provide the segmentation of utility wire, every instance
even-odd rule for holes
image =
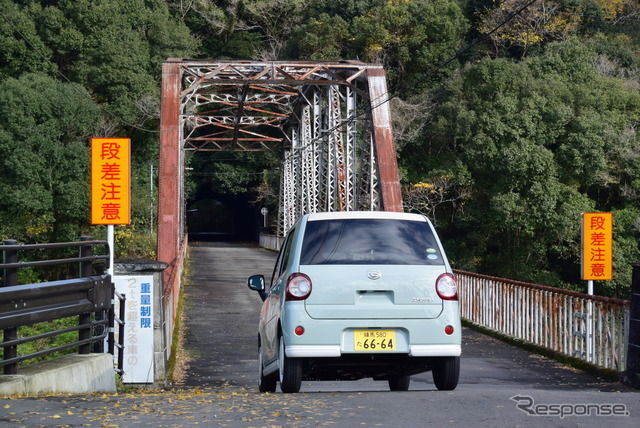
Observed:
[[[457,59],[463,54],[486,39],[494,33],[504,26],[538,0],[530,0],[515,11],[508,15],[504,21],[482,36],[477,38],[473,41],[461,49],[449,58],[435,66],[432,70],[427,71],[427,78],[429,78]],[[30,47],[46,61],[50,59],[33,44],[25,34],[6,16],[4,12],[0,11],[0,14],[5,20],[25,41]],[[104,113],[132,128],[145,132],[154,133],[161,133],[162,131],[142,127],[128,122],[116,116],[99,104],[97,104]],[[405,88],[397,91],[392,95],[388,97],[388,93],[381,96],[386,98],[376,104],[377,100],[370,100],[371,109],[374,109],[399,97],[409,89]],[[77,85],[79,84],[72,81],[56,67],[56,73],[69,83],[77,90],[95,102],[86,91],[80,91]],[[349,121],[362,120],[367,113],[361,113],[349,119]],[[338,129],[343,125],[337,125],[324,131],[323,133],[332,132]],[[306,146],[312,145],[322,137],[316,137],[307,143]]]
[[[497,25],[483,36],[477,37],[450,57],[437,65],[431,70],[427,71],[426,75],[427,79],[431,77],[459,58],[465,53],[487,39],[493,34],[503,27],[538,0],[529,0],[529,1],[513,12],[506,17],[505,20]],[[398,91],[383,102],[371,107],[372,109],[380,105],[385,102],[389,102],[393,99],[399,97],[410,89],[406,88]]]
[[[427,78],[429,78],[460,57],[469,50],[482,42],[507,24],[538,0],[530,0],[507,16],[504,20],[482,36],[476,38],[447,59],[437,65],[427,72]],[[408,87],[400,90],[389,96],[386,94],[380,96],[376,99],[370,101],[370,111],[385,104],[407,92],[409,89]],[[304,145],[296,147],[299,149],[306,149],[322,139],[322,137],[315,137]],[[353,121],[365,119],[366,111],[346,120]],[[340,124],[322,131],[326,134],[335,131],[344,125]],[[302,150],[299,150],[293,154],[289,153],[289,157],[302,156]],[[380,98],[384,98],[379,102]]]

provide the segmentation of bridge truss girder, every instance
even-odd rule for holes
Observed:
[[[383,67],[356,62],[266,62],[244,61],[199,61],[174,59],[163,64],[160,161],[158,255],[160,260],[171,263],[177,253],[180,237],[184,235],[183,181],[184,171],[184,151],[252,151],[277,150],[282,152],[281,181],[278,232],[282,235],[305,213],[322,211],[373,210],[402,211],[402,205],[394,145],[392,137],[385,76]]]
[[[321,211],[381,210],[382,206],[380,195],[379,175],[374,153],[369,100],[362,93],[351,85],[313,85],[305,88],[304,101],[298,105],[297,110],[287,124],[287,142],[285,146],[280,188],[282,196],[280,200],[278,231],[282,236],[303,214]]]

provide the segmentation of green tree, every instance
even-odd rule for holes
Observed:
[[[43,2],[34,0],[12,1],[1,0],[3,13],[0,22],[0,82],[10,84],[12,78],[21,80],[26,72],[39,71],[63,82],[75,82],[102,110],[102,114],[95,114],[92,131],[83,135],[85,146],[91,136],[126,136],[132,138],[132,191],[137,197],[133,199],[133,224],[130,229],[149,231],[150,206],[154,199],[149,193],[150,182],[149,170],[157,161],[161,63],[168,57],[190,57],[195,51],[197,44],[184,22],[170,13],[166,2],[159,0],[62,0]],[[87,204],[71,203],[51,206],[46,196],[35,196],[33,201],[29,200],[28,195],[40,195],[37,187],[32,194],[26,192],[22,215],[7,218],[21,219],[23,226],[41,224],[40,230],[34,226],[20,236],[28,240],[55,240],[59,235],[76,239],[79,219],[86,215]],[[64,171],[81,176],[85,187],[88,182],[87,171],[74,166],[75,157],[69,156],[67,169],[63,160],[55,164],[61,175]],[[37,111],[31,108],[22,112],[27,116],[16,122],[28,128],[30,123],[38,122]],[[56,133],[50,133],[45,137],[51,148],[57,143],[62,151],[69,143]],[[7,191],[17,193],[22,191],[22,183],[8,178],[4,181]],[[48,163],[45,151],[39,150],[31,154],[35,166]],[[39,88],[43,88],[49,82],[53,87],[41,90],[50,95],[59,91],[56,80],[38,81]],[[57,221],[65,210],[79,213],[77,218],[71,218],[66,226],[64,221]],[[5,98],[0,108],[9,110],[12,99]],[[57,113],[63,115],[66,109],[59,108]],[[69,232],[61,232],[64,227],[69,227]],[[48,213],[32,214],[44,210]]]
[[[239,1],[226,1],[194,0],[187,2],[179,0],[169,0],[169,4],[171,9],[182,18],[194,36],[201,40],[202,55],[210,58],[229,59],[245,59],[252,58],[256,49],[264,43],[261,34],[253,29],[244,21],[244,3]]]
[[[354,37],[355,51],[362,61],[384,64],[392,87],[401,86],[415,90],[426,85],[425,79],[445,72],[437,66],[452,57],[463,44],[468,30],[468,25],[461,2],[454,0],[391,0],[378,7],[371,9],[366,15],[354,18],[351,32]]]
[[[253,187],[258,185],[262,179],[263,170],[270,168],[277,163],[276,155],[271,152],[203,152],[192,155],[188,162],[193,169],[187,180],[188,198],[194,197],[197,191],[202,189],[212,192],[227,194],[234,194],[246,193]]]
[[[56,69],[50,58],[52,53],[50,48],[40,39],[37,29],[36,24],[30,16],[21,9],[15,1],[7,0],[0,0],[0,80],[10,76],[17,77],[23,73],[36,72],[53,73]]]
[[[580,23],[579,6],[574,2],[566,2],[562,0],[537,0],[533,2],[529,0],[505,0],[496,3],[496,8],[484,10],[479,26],[479,31],[489,37],[497,50],[513,47],[519,47],[523,57],[530,47],[539,43],[565,39],[577,31]],[[570,3],[566,7],[563,3]]]
[[[592,65],[596,52],[583,43],[572,41],[549,45],[544,54],[519,63],[506,60],[484,60],[468,66],[450,78],[436,97],[437,107],[420,144],[408,144],[403,150],[401,158],[410,181],[430,182],[437,176],[446,175],[471,180],[472,188],[462,210],[455,212],[455,221],[446,220],[452,212],[444,210],[445,235],[451,240],[452,255],[458,266],[501,276],[551,285],[578,284],[579,228],[580,213],[589,210],[611,211],[637,205],[639,171],[636,165],[640,142],[633,129],[640,107],[639,90],[629,90],[622,81],[600,75]],[[616,232],[616,241],[635,239],[635,248],[626,247],[626,266],[619,260],[615,270],[626,271],[633,257],[639,258],[637,228],[627,228]]]
[[[88,139],[95,130],[101,116],[100,111],[87,92],[78,85],[58,82],[43,74],[25,74],[18,79],[8,78],[0,83],[0,192],[3,196],[0,202],[0,221],[2,237],[16,239],[23,242],[37,242],[77,240],[81,234],[88,231],[89,189],[89,164]]]
[[[330,16],[326,14],[321,14],[317,19],[313,18],[307,23],[301,26],[293,35],[289,48],[293,56],[300,59],[320,61],[325,60],[338,60],[348,58],[349,54],[350,45],[349,41],[350,35],[348,23],[338,16]]]
[[[160,65],[166,58],[187,56],[193,51],[195,44],[185,25],[171,16],[166,3],[159,0],[61,0],[45,6],[39,1],[32,1],[25,7],[39,29],[38,33],[43,42],[52,49],[52,59],[66,77],[91,89],[96,100],[126,122],[139,124],[145,118],[138,105],[150,94],[158,100],[159,90]]]
[[[309,20],[318,17],[323,14],[330,16],[337,16],[348,22],[352,22],[357,17],[365,16],[373,9],[383,7],[387,0],[308,0],[305,9],[305,19]]]
[[[269,60],[275,60],[280,58],[280,54],[288,39],[299,24],[301,20],[301,13],[303,9],[304,0],[248,0],[244,2],[246,10],[248,23],[253,27],[256,27],[264,36],[266,42],[263,49],[256,52],[257,56],[262,59]]]
[[[233,1],[194,0],[186,5],[182,2],[171,1],[173,9],[178,10],[188,19],[190,27],[199,34],[206,36],[213,36],[219,40],[213,41],[208,41],[206,45],[213,52],[223,52],[231,58],[247,59],[247,52],[250,58],[266,60],[275,60],[279,58],[281,52],[290,36],[299,24],[302,16],[304,0],[255,0]],[[240,48],[234,51],[231,47]]]

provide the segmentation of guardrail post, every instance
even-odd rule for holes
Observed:
[[[18,285],[17,272],[17,268],[6,268],[4,271],[4,286],[7,287]],[[4,259],[4,263],[17,263],[18,261],[17,250],[3,250]],[[17,354],[17,345],[9,346],[3,348],[4,359],[16,358]],[[8,341],[17,339],[17,328],[8,328],[3,331],[3,340]],[[3,374],[17,374],[17,364],[8,364],[3,367]],[[5,245],[17,245],[17,240],[8,239],[3,241]]]
[[[635,263],[633,269],[631,291],[631,306],[629,320],[629,332],[627,352],[626,371],[624,378],[626,384],[640,390],[640,263]]]
[[[91,277],[92,271],[92,261],[81,261],[79,272],[81,278]],[[90,339],[91,337],[91,328],[84,328],[78,331],[80,341]],[[88,257],[92,256],[92,246],[88,245],[80,246],[80,257]],[[91,312],[79,315],[79,325],[88,324],[91,322]],[[91,353],[91,344],[84,344],[79,346],[79,354],[87,354]],[[82,241],[90,241],[91,237],[83,236],[79,239]]]

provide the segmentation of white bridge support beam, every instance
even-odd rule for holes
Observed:
[[[372,116],[368,108],[368,102],[351,87],[343,84],[322,87],[314,87],[307,91],[304,106],[299,109],[299,120],[291,122],[289,133],[291,146],[285,152],[281,180],[281,199],[278,235],[284,235],[299,217],[307,213],[326,211],[381,210],[379,181],[372,129]]]

